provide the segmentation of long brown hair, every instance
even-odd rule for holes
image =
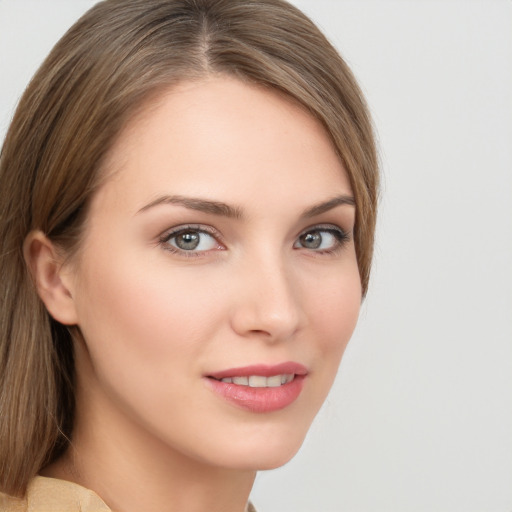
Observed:
[[[151,95],[182,80],[197,79],[213,73],[224,73],[280,91],[299,102],[324,125],[348,173],[356,201],[355,243],[363,293],[367,290],[373,248],[378,186],[377,161],[371,124],[365,102],[349,68],[313,23],[294,7],[282,0],[107,0],[96,5],[79,20],[56,45],[31,82],[20,101],[0,155],[0,271],[2,276],[0,291],[0,491],[22,496],[30,479],[64,450],[71,435],[74,411],[72,331],[52,319],[40,301],[23,258],[23,243],[29,231],[38,229],[69,254],[77,250],[89,200],[97,187],[103,160],[125,124]]]

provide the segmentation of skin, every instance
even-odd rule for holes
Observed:
[[[356,324],[361,300],[361,289],[353,240],[354,206],[342,203],[316,215],[302,216],[306,210],[337,197],[352,197],[349,179],[322,126],[303,109],[277,93],[226,77],[217,76],[194,82],[186,82],[166,92],[127,127],[111,151],[105,170],[109,175],[93,198],[78,258],[59,266],[58,252],[40,232],[29,236],[26,251],[40,294],[51,314],[62,323],[79,326],[84,339],[76,341],[77,411],[72,448],[43,474],[74,481],[97,492],[114,511],[204,511],[243,512],[257,470],[277,467],[288,461],[298,450],[335,377],[342,354]],[[211,391],[204,376],[220,370],[256,364],[276,364],[288,361],[298,362],[309,370],[300,397],[287,408],[267,413],[256,413],[240,408]],[[210,231],[201,237],[200,251],[177,252],[175,239],[163,240],[173,228],[192,225]],[[190,205],[162,202],[149,206],[165,195],[196,198],[225,203],[235,210],[235,217],[192,209]],[[322,236],[322,249],[305,247],[300,236],[306,232]],[[345,231],[348,238],[340,244],[324,226]]]

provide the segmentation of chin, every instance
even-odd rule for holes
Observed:
[[[227,468],[256,471],[276,469],[288,463],[298,452],[304,441],[307,431],[299,431],[297,427],[291,426],[284,432],[271,432],[263,428],[261,431],[238,440],[233,439],[229,446],[225,446],[216,462]]]
[[[255,465],[255,470],[258,471],[271,470],[279,468],[287,464],[297,453],[300,447],[300,445],[297,449],[292,452],[285,454],[274,454],[268,457],[264,460],[258,461],[259,463]]]
[[[296,455],[302,443],[299,444],[299,445],[290,449],[281,449],[274,451],[266,450],[252,451],[244,454],[240,453],[235,456],[232,460],[224,460],[222,466],[231,469],[247,471],[260,471],[276,469],[285,465]]]

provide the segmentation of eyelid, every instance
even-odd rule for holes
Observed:
[[[221,235],[216,229],[212,227],[207,225],[197,224],[184,224],[165,230],[159,237],[160,240],[167,239],[167,240],[173,237],[178,235],[183,232],[190,231],[196,231],[206,233],[220,240],[223,239]]]
[[[165,230],[158,238],[158,242],[166,251],[187,257],[200,257],[216,251],[226,249],[222,234],[216,229],[209,225],[197,224],[184,224]],[[330,223],[324,223],[320,224],[314,224],[302,230],[297,236],[294,246],[302,235],[315,231],[320,231],[328,232],[334,235],[337,240],[336,246],[329,249],[310,249],[303,247],[296,247],[317,254],[330,254],[342,249],[352,238],[352,230],[346,230],[338,225]],[[220,247],[214,249],[195,251],[193,250],[189,251],[183,250],[168,243],[173,238],[187,231],[196,231],[200,233],[204,233],[214,238]]]
[[[347,230],[338,225],[330,223],[323,223],[319,224],[314,224],[302,230],[298,235],[299,238],[302,235],[311,231],[334,231],[342,234],[345,236],[350,237],[352,234],[352,230]]]
[[[215,239],[219,246],[223,247],[216,250],[219,250],[225,249],[225,245],[221,233],[211,226],[199,224],[184,224],[165,230],[158,238],[158,243],[166,250],[175,254],[187,257],[201,257],[215,250],[189,251],[183,250],[167,243],[172,239],[187,231],[195,231],[200,233],[204,233]]]
[[[324,255],[335,254],[344,248],[347,243],[352,239],[352,230],[346,230],[335,224],[327,223],[322,224],[315,224],[301,231],[297,237],[293,248],[301,249],[314,255]],[[335,237],[337,242],[334,247],[327,249],[309,249],[305,247],[295,247],[301,236],[311,232],[316,232],[327,232],[331,234]]]

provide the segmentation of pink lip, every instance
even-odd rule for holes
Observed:
[[[306,375],[308,372],[306,366],[293,362],[286,362],[275,365],[266,365],[262,364],[228,369],[208,374],[208,376],[217,379],[228,378],[240,376],[247,376],[256,375],[268,377],[281,374],[294,374],[302,376]]]
[[[277,365],[256,365],[219,371],[207,376],[206,382],[214,392],[234,405],[255,413],[266,413],[281,410],[292,404],[299,396],[303,388],[304,382],[308,372],[305,366],[297,363],[288,362]],[[295,374],[294,380],[279,387],[257,388],[223,382],[219,379],[255,375],[269,377],[281,374]]]

